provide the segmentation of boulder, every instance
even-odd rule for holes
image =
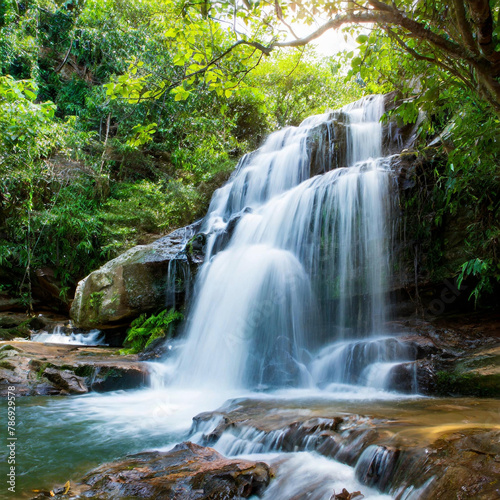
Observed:
[[[214,450],[185,441],[168,452],[146,452],[126,457],[116,462],[102,465],[85,476],[82,481],[81,497],[115,500],[128,498],[194,500],[241,499],[260,494],[270,482],[270,467],[262,462],[257,462],[235,458],[227,459]]]
[[[150,312],[172,306],[173,298],[169,296],[167,288],[170,266],[175,263],[179,275],[179,268],[186,268],[183,274],[192,276],[203,259],[202,251],[198,248],[200,237],[196,240],[192,254],[185,251],[186,245],[198,231],[201,224],[198,222],[180,229],[148,245],[136,246],[106,264],[78,283],[70,314],[76,327],[104,329],[129,324],[131,320],[143,313]],[[180,286],[176,282],[175,291],[177,299],[183,295],[187,282]]]

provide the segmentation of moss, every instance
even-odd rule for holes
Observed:
[[[98,314],[98,311],[101,309],[104,295],[104,291],[100,291],[98,292],[94,292],[90,294],[89,300],[87,308],[90,307],[91,311],[92,309],[95,314]],[[94,318],[94,322],[98,321]]]
[[[500,397],[500,375],[496,374],[488,375],[479,375],[475,373],[465,372],[465,373],[456,371],[450,372],[441,371],[436,374],[436,387],[438,395],[449,396],[454,396],[458,395],[463,396],[486,397]]]
[[[187,256],[191,256],[197,251],[202,249],[206,243],[206,234],[200,233],[192,237],[187,243],[185,247],[185,252]]]
[[[15,368],[12,364],[7,361],[0,361],[0,368],[6,369],[9,370],[14,370]]]
[[[31,332],[26,322],[19,325],[20,326],[9,328],[0,328],[0,339],[7,340],[11,340],[17,337],[27,338],[30,336]]]
[[[11,329],[1,328],[0,329],[0,340],[11,340],[16,337],[16,335],[12,333]]]
[[[478,369],[485,368],[489,366],[500,366],[500,355],[491,355],[485,354],[487,355],[479,355],[471,359],[467,359],[467,360],[459,364],[458,367],[461,370],[474,369]]]
[[[37,371],[37,375],[36,376],[38,380],[41,379],[44,373],[47,368],[57,368],[56,366],[49,362],[46,362],[41,364]]]
[[[17,352],[21,352],[19,351],[21,350],[9,344],[3,345],[5,346],[0,347],[0,352],[4,352],[6,351],[13,350]]]
[[[86,365],[82,365],[84,366],[73,367],[73,372],[74,370],[75,375],[85,378],[93,377],[95,373],[95,368],[94,366]]]

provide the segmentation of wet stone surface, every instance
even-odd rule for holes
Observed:
[[[127,499],[136,498],[147,499],[206,500],[241,499],[260,494],[270,482],[271,470],[266,463],[247,460],[226,458],[211,448],[204,447],[185,441],[167,452],[147,452],[129,456],[121,460],[103,465],[92,471],[73,487],[70,497],[87,498],[98,498],[104,500]],[[45,498],[42,494],[34,498]]]
[[[193,433],[202,433],[202,442],[217,447],[221,445],[228,454],[278,451],[283,452],[312,451],[354,467],[357,480],[363,484],[399,498],[410,488],[422,488],[418,498],[422,500],[468,498],[489,500],[498,497],[500,490],[500,400],[475,401],[470,399],[455,400],[418,399],[375,403],[370,407],[362,403],[348,402],[329,404],[325,401],[306,400],[277,402],[267,400],[236,400],[219,411],[200,414],[194,419]]]
[[[81,394],[91,391],[105,391],[136,388],[144,385],[148,375],[147,366],[137,360],[137,356],[119,356],[118,349],[102,347],[96,348],[71,345],[49,344],[30,342],[11,341],[9,342],[0,342],[0,396],[6,396],[8,386],[15,385],[17,396]]]

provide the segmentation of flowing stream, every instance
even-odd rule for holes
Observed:
[[[288,400],[307,397],[328,400],[331,407],[346,408],[358,401],[365,412],[391,401],[414,401],[416,396],[391,392],[391,373],[398,365],[415,360],[415,352],[384,329],[388,318],[387,293],[391,277],[393,238],[397,197],[389,159],[382,156],[382,131],[383,97],[373,95],[336,112],[309,118],[296,128],[292,127],[273,133],[258,151],[243,158],[229,182],[215,193],[201,230],[206,234],[206,261],[198,273],[185,329],[165,363],[152,365],[152,383],[149,389],[65,398],[28,398],[20,403],[20,429],[25,445],[19,452],[23,470],[19,479],[26,489],[60,483],[98,464],[131,453],[153,448],[167,449],[185,438],[202,441],[204,432],[191,428],[192,417],[203,411],[213,410],[230,398],[265,397],[273,399],[278,407]],[[265,445],[250,431],[245,436],[224,434],[215,447],[227,455],[246,455],[277,464],[277,475],[264,497],[271,499],[309,498],[329,500],[335,490],[362,491],[366,499],[391,499],[395,494],[383,494],[359,479],[354,467],[318,455],[306,447],[295,453],[285,453],[271,442]],[[323,174],[311,177],[311,144],[315,139],[326,153],[319,161]],[[331,122],[343,116],[345,152],[339,154]],[[401,498],[418,498],[418,493],[411,488]],[[331,170],[334,155],[344,163]],[[417,393],[415,382],[408,391]]]

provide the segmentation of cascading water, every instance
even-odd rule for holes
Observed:
[[[367,486],[361,465],[386,462],[379,447],[366,453],[357,469],[357,444],[364,434],[353,438],[356,445],[346,451],[339,440],[339,451],[322,458],[314,452],[320,431],[307,436],[303,442],[294,438],[291,449],[280,444],[286,430],[235,429],[224,431],[217,442],[206,443],[204,434],[214,435],[214,428],[189,431],[193,416],[218,407],[231,398],[260,397],[274,402],[271,415],[306,412],[320,399],[328,401],[328,407],[356,400],[391,400],[402,396],[387,391],[394,366],[417,358],[405,344],[385,332],[387,290],[391,272],[392,227],[395,192],[389,158],[381,157],[383,97],[369,97],[335,112],[307,119],[300,126],[273,133],[260,150],[243,158],[230,181],[214,194],[207,216],[201,225],[199,242],[205,242],[205,262],[196,277],[183,336],[173,342],[170,358],[163,364],[151,363],[152,384],[149,389],[89,395],[57,400],[41,406],[29,402],[23,409],[20,429],[29,457],[24,458],[22,476],[28,487],[39,488],[40,477],[32,479],[34,469],[50,483],[75,473],[76,467],[83,469],[149,447],[168,449],[185,438],[214,446],[226,455],[257,454],[258,460],[268,460],[276,466],[276,475],[263,497],[276,499],[303,498],[331,499],[333,492],[360,490],[370,500],[388,500],[392,497]],[[187,295],[190,287],[177,285],[177,278],[189,281],[191,270],[179,256],[178,266],[170,269],[171,303],[182,287]],[[182,234],[189,241],[199,225],[194,225]],[[287,400],[298,397],[298,408],[288,409]],[[420,498],[417,489],[415,495],[397,498]],[[368,402],[368,414],[375,401]],[[184,274],[175,277],[176,268]],[[352,460],[345,460],[348,450]]]
[[[344,383],[367,385],[375,378],[365,371],[367,365],[408,360],[411,354],[401,346],[397,349],[386,346],[391,342],[373,340],[382,336],[386,319],[386,292],[391,263],[391,227],[395,192],[388,158],[382,158],[382,127],[380,121],[384,108],[382,96],[372,96],[345,107],[339,112],[309,118],[297,128],[288,128],[272,134],[260,150],[243,158],[230,182],[215,193],[201,230],[207,235],[206,258],[195,285],[195,295],[186,326],[186,343],[181,352],[175,372],[175,384],[181,387],[219,386],[230,388],[305,387]],[[343,156],[346,165],[311,178],[311,142],[323,124],[331,134],[329,125],[340,113],[344,116],[347,151]]]

